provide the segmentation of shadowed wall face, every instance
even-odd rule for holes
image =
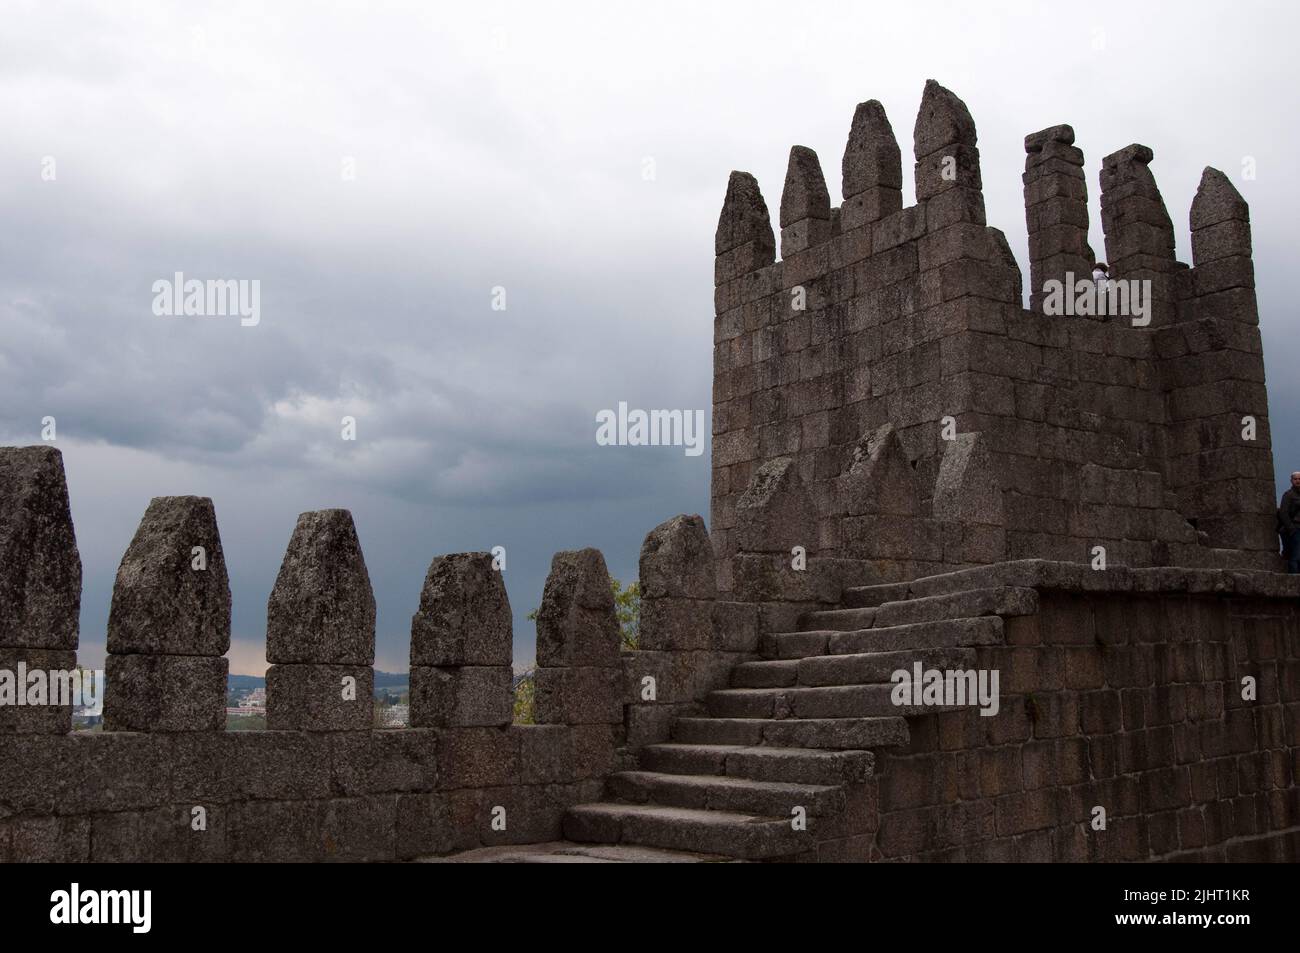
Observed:
[[[746,591],[746,555],[774,551],[774,533],[752,531],[756,521],[782,526],[782,551],[798,545],[826,566],[849,563],[856,579],[888,581],[1007,559],[1041,558],[1088,563],[1103,546],[1108,563],[1278,569],[1267,398],[1253,286],[1248,209],[1229,181],[1207,168],[1191,211],[1195,268],[1174,261],[1172,225],[1149,167],[1153,151],[1137,144],[1105,157],[1101,181],[1102,216],[1113,283],[1136,290],[1120,314],[1074,314],[1074,290],[1093,290],[1083,157],[1069,125],[1052,127],[1026,137],[1025,196],[1030,245],[1030,311],[1022,307],[1022,278],[1002,232],[986,225],[975,124],[961,99],[931,80],[926,85],[914,132],[916,206],[900,207],[901,161],[897,143],[879,102],[862,103],[854,116],[844,157],[844,204],[830,209],[817,156],[804,146],[792,148],[781,204],[781,262],[766,204],[753,176],[732,172],[716,234],[712,526],[723,591]],[[783,490],[770,493],[778,470]]]

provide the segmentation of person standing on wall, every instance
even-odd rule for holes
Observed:
[[[1277,515],[1277,527],[1282,545],[1282,553],[1287,562],[1287,571],[1292,574],[1300,573],[1300,470],[1290,474],[1291,487],[1282,496]]]

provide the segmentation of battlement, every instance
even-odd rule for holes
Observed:
[[[673,716],[690,711],[757,647],[757,608],[716,601],[712,552],[700,517],[673,519],[648,535],[640,566],[645,586],[640,652],[624,653],[606,562],[596,549],[556,553],[538,612],[533,724],[513,724],[512,612],[503,579],[490,553],[441,554],[431,561],[410,630],[410,728],[374,729],[375,600],[352,515],[341,508],[300,514],[267,606],[267,731],[227,731],[225,715],[232,598],[213,501],[191,496],[153,498],[119,565],[108,623],[102,732],[71,731],[72,699],[55,693],[56,673],[74,671],[78,644],[82,572],[60,452],[52,447],[0,448],[0,680],[0,759],[0,860],[389,860],[431,856],[483,847],[559,840],[566,809],[599,799],[611,771],[637,746],[664,739]],[[16,673],[36,673],[48,688],[22,705],[12,695],[29,690]]]
[[[224,712],[232,601],[216,512],[209,498],[154,498],[120,562],[108,619],[104,732],[72,732],[69,704],[0,705],[0,860],[377,860],[582,854],[588,859],[993,860],[1295,859],[1300,853],[1295,716],[1300,704],[1298,577],[1278,572],[1268,420],[1246,204],[1224,175],[1207,168],[1191,208],[1193,267],[1175,261],[1172,226],[1143,145],[1128,146],[1102,161],[1101,211],[1112,278],[1142,286],[1141,313],[1092,311],[1085,159],[1066,124],[1026,136],[1024,183],[1030,255],[1030,300],[1003,232],[986,225],[975,123],[959,98],[930,81],[913,132],[917,205],[903,208],[901,152],[879,102],[857,107],[843,158],[843,204],[834,208],[815,152],[792,148],[776,232],[754,177],[732,172],[717,230],[712,532],[699,516],[676,516],[650,531],[641,549],[638,650],[623,648],[607,569],[596,549],[556,553],[537,615],[536,725],[512,724],[512,615],[504,582],[489,553],[438,554],[429,565],[410,632],[411,728],[373,729],[376,602],[352,514],[339,508],[300,514],[267,605],[267,731],[226,732]],[[82,573],[59,450],[0,447],[0,694],[8,671],[68,671],[76,665]],[[893,696],[893,676],[925,667],[1001,677],[997,710]]]
[[[856,107],[843,158],[843,204],[833,209],[817,155],[805,146],[792,147],[780,208],[780,261],[769,214],[757,180],[742,171],[731,173],[716,235],[712,523],[723,591],[745,598],[772,593],[770,557],[797,544],[841,582],[885,582],[1009,559],[1038,558],[1089,563],[1100,546],[1113,565],[1278,569],[1268,411],[1254,291],[1248,207],[1225,175],[1207,167],[1191,207],[1193,267],[1175,261],[1172,224],[1151,169],[1152,149],[1135,144],[1108,155],[1101,164],[1101,208],[1112,294],[1135,290],[1125,314],[1095,314],[1074,290],[1094,292],[1083,154],[1068,124],[1027,135],[1023,178],[1029,243],[1029,308],[1023,307],[1023,278],[1003,232],[986,223],[975,123],[963,101],[934,81],[928,81],[912,133],[917,205],[902,207],[901,153],[882,105],[872,100]],[[755,501],[804,515],[775,536],[745,529],[767,518]],[[766,493],[777,470],[782,490]]]

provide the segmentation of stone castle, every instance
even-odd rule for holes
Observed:
[[[681,515],[652,530],[642,547],[639,648],[623,650],[604,560],[594,549],[556,554],[537,618],[536,725],[511,725],[511,611],[501,575],[484,552],[434,557],[411,625],[411,728],[373,729],[374,596],[350,513],[333,509],[300,516],[267,609],[268,731],[223,730],[231,595],[212,501],[189,496],[153,499],[118,571],[109,620],[104,732],[71,732],[68,705],[0,706],[0,860],[30,860],[1037,861],[1300,860],[1300,578],[1283,574],[1274,529],[1273,475],[1247,206],[1225,176],[1207,168],[1191,207],[1193,267],[1175,261],[1172,223],[1150,169],[1152,150],[1133,144],[1102,161],[1101,208],[1111,278],[1149,282],[1149,320],[1046,314],[1048,283],[1092,274],[1084,158],[1064,124],[1027,136],[1024,180],[1030,255],[1030,306],[1004,234],[986,224],[974,121],[957,96],[929,81],[914,129],[916,206],[903,209],[901,152],[879,102],[857,106],[843,160],[843,203],[834,209],[815,153],[793,148],[780,205],[780,250],[757,182],[733,172],[717,230],[712,521]],[[82,576],[59,451],[35,447],[0,449],[0,669],[67,670],[75,664]],[[921,669],[999,675],[997,714],[953,698],[896,700],[893,676]]]

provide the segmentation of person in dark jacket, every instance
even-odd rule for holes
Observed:
[[[1282,496],[1277,515],[1277,527],[1282,545],[1282,553],[1287,562],[1287,569],[1290,574],[1300,573],[1300,472],[1294,472],[1290,475],[1291,487]]]

